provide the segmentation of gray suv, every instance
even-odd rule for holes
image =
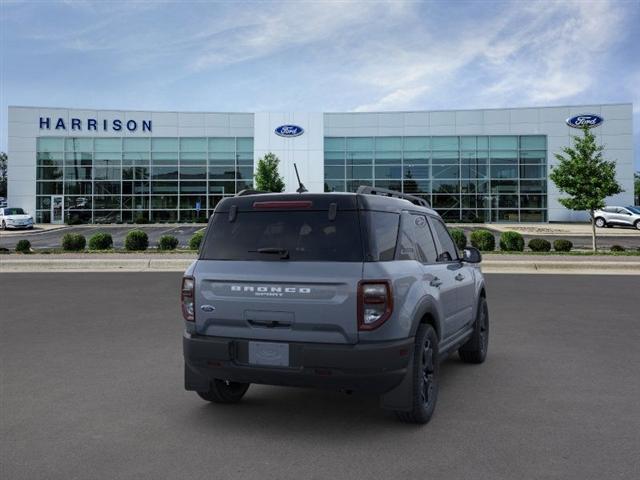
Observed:
[[[252,383],[274,385],[323,387],[346,391],[368,392],[380,396],[382,408],[395,411],[401,420],[426,424],[434,412],[438,394],[440,361],[456,350],[465,363],[482,363],[487,355],[489,324],[484,278],[479,267],[480,252],[470,247],[460,254],[440,217],[423,199],[385,190],[362,187],[355,193],[258,194],[250,192],[221,200],[210,219],[197,260],[187,270],[182,280],[181,303],[186,327],[183,338],[186,389],[194,391],[205,400],[220,403],[237,403]]]
[[[630,206],[625,207],[613,206],[608,206],[594,212],[595,224],[599,228],[616,226],[630,226],[640,230],[640,207]]]

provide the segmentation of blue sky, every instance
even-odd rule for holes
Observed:
[[[558,105],[589,103],[634,102],[635,164],[640,170],[640,1],[479,1],[469,2],[365,1],[211,2],[81,1],[22,1],[0,0],[1,25],[0,150],[6,150],[6,109],[9,104],[123,109],[231,111],[297,110],[322,111],[437,109]]]

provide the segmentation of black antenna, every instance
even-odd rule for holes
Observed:
[[[294,163],[294,167],[297,178],[299,184],[299,188],[296,190],[298,194],[299,193],[303,193],[308,192],[308,191],[300,180],[300,179],[296,163]]]

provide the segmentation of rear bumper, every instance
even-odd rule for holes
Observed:
[[[404,377],[413,352],[413,338],[397,341],[350,345],[307,343],[289,343],[289,367],[254,366],[248,363],[248,340],[219,337],[197,336],[185,332],[183,339],[185,366],[185,386],[186,390],[207,391],[212,379],[223,379],[238,382],[292,386],[308,386],[376,393],[384,393],[398,385]]]

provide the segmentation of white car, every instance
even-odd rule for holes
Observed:
[[[24,212],[23,208],[14,208],[6,207],[4,208],[0,208],[0,227],[3,231],[8,228],[24,228],[29,229],[33,228],[34,222],[33,217]]]
[[[630,226],[640,230],[640,207],[632,206],[623,207],[617,206],[608,206],[594,212],[595,224],[599,228],[616,226]]]

